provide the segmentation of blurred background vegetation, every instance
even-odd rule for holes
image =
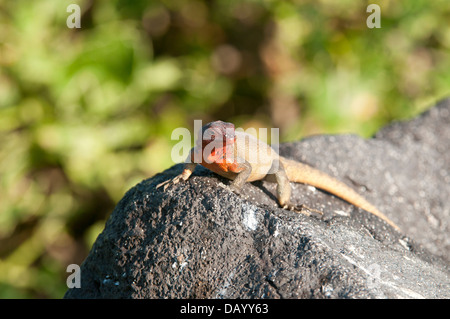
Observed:
[[[188,0],[142,1],[114,0],[20,1],[0,0],[0,298],[61,298],[66,290],[67,264],[81,264],[114,207],[128,189],[137,183],[173,165],[170,156],[171,148],[177,141],[170,141],[171,131],[177,127],[193,128],[193,119],[232,121],[240,127],[279,127],[282,141],[296,140],[309,134],[350,132],[370,136],[389,121],[410,118],[450,93],[450,6],[448,0],[361,1],[309,0],[287,1],[263,0]],[[372,2],[381,6],[381,29],[370,29],[366,27],[367,7]],[[67,6],[72,3],[78,4],[82,12],[80,30],[66,27]]]

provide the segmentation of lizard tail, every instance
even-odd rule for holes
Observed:
[[[280,157],[281,163],[282,163],[290,181],[300,183],[311,185],[328,192],[347,201],[348,202],[365,210],[380,218],[397,230],[400,231],[399,227],[373,205],[351,188],[343,183],[321,171],[310,166],[299,162]]]

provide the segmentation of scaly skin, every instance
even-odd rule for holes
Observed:
[[[350,203],[363,209],[380,218],[399,231],[399,227],[389,219],[374,206],[348,186],[323,172],[302,163],[287,159],[279,155],[267,144],[246,133],[234,131],[234,124],[218,121],[206,124],[202,129],[202,138],[198,138],[199,144],[192,148],[182,173],[174,178],[157,185],[157,188],[164,186],[164,191],[169,186],[188,179],[198,163],[216,173],[233,181],[231,187],[233,191],[238,192],[246,182],[266,179],[277,183],[277,199],[282,208],[298,211],[297,207],[290,202],[291,192],[290,182],[296,182],[310,185],[326,191],[345,200]]]

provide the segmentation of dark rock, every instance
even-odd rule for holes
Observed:
[[[366,140],[352,135],[316,136],[294,143],[285,144],[280,147],[281,154],[312,165],[336,177],[356,189],[403,229],[399,234],[380,219],[329,194],[305,185],[293,184],[293,201],[324,212],[324,217],[309,217],[277,208],[275,196],[275,185],[265,182],[256,182],[245,186],[241,197],[228,190],[229,181],[199,167],[189,181],[170,188],[164,193],[155,185],[182,172],[180,164],[133,187],[118,204],[81,268],[81,289],[68,289],[65,298],[442,298],[450,298],[450,201],[450,100],[445,100],[412,121],[393,124],[381,130],[374,138]]]

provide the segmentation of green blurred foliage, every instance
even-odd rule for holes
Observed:
[[[283,140],[293,140],[309,134],[351,132],[369,136],[389,121],[411,117],[450,92],[450,7],[447,0],[377,1],[381,8],[381,29],[366,28],[368,1],[300,0],[296,1],[252,0],[187,1],[183,0],[147,1],[104,0],[66,1],[4,1],[0,6],[0,297],[60,298],[66,290],[67,264],[82,262],[112,209],[127,190],[138,182],[172,165],[170,149],[177,142],[170,139],[172,130],[177,127],[193,128],[193,119],[234,121],[238,126],[279,127]],[[67,5],[78,3],[82,9],[81,30],[66,27]]]

